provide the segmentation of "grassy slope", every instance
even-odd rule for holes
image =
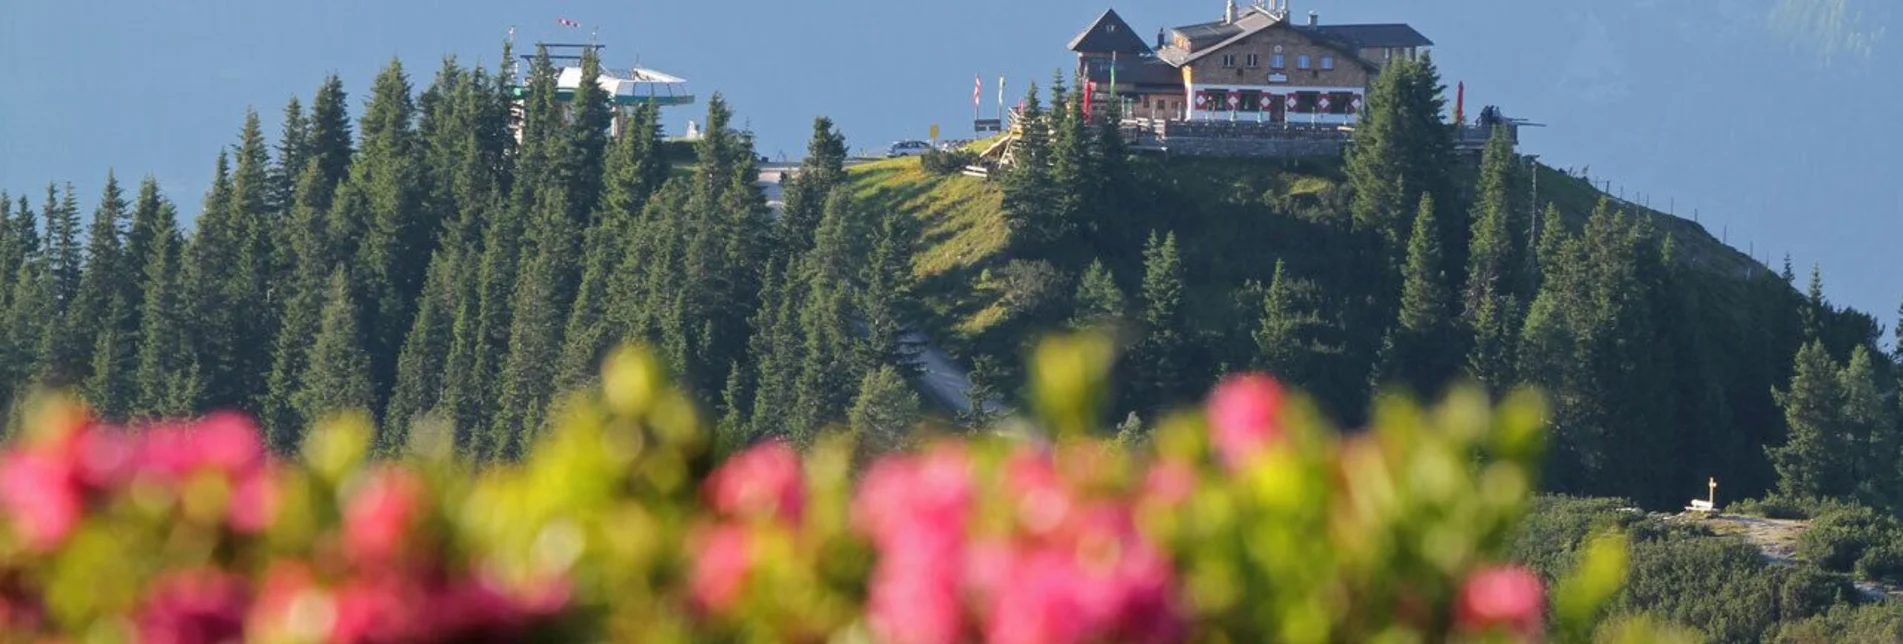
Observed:
[[[1252,303],[1237,303],[1237,290],[1249,281],[1267,282],[1278,259],[1287,260],[1292,275],[1318,278],[1338,274],[1357,243],[1318,221],[1347,212],[1345,184],[1338,161],[1272,162],[1225,159],[1142,159],[1135,171],[1155,179],[1156,192],[1124,204],[1129,216],[1099,236],[1121,235],[1120,241],[1098,241],[1104,259],[1133,305],[1142,275],[1141,240],[1152,230],[1175,230],[1186,273],[1185,310],[1196,331],[1226,338],[1229,344],[1211,347],[1214,360],[1229,361],[1256,351],[1247,335],[1259,313]],[[919,322],[941,347],[963,362],[980,353],[1000,357],[1006,370],[1016,366],[1027,339],[1040,331],[1008,317],[997,269],[1012,259],[1004,252],[1009,238],[1000,210],[1002,195],[996,183],[961,175],[937,176],[923,171],[917,158],[881,160],[851,169],[855,196],[862,205],[917,216],[921,235],[915,267],[928,317]],[[1734,348],[1711,356],[1709,391],[1684,393],[1726,398],[1733,417],[1765,417],[1779,413],[1766,395],[1755,395],[1761,383],[1788,379],[1789,348],[1775,345],[1773,331],[1795,323],[1796,292],[1764,266],[1712,237],[1697,223],[1614,201],[1631,214],[1651,213],[1656,229],[1673,238],[1676,258],[1692,269],[1686,304],[1693,325]],[[1757,445],[1776,443],[1778,436],[1739,435],[1694,446],[1713,465],[1733,472],[1742,489],[1759,489],[1773,481],[1761,465]],[[1557,206],[1572,228],[1580,227],[1603,195],[1584,181],[1541,166],[1540,198]]]

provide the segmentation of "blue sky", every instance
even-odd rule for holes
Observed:
[[[308,96],[326,72],[339,73],[359,106],[372,76],[393,57],[402,57],[421,86],[446,54],[494,65],[507,28],[518,26],[520,41],[585,38],[596,27],[611,67],[639,63],[688,78],[702,96],[721,90],[759,137],[761,153],[797,155],[815,115],[833,116],[857,148],[923,136],[937,122],[949,137],[964,135],[973,75],[984,75],[989,104],[999,75],[1009,76],[1011,94],[1071,63],[1063,44],[1106,7],[1106,0],[726,2],[490,0],[429,1],[0,0],[0,190],[38,192],[48,180],[73,181],[90,207],[108,167],[130,182],[152,173],[189,214],[198,208],[218,149],[233,142],[247,106],[265,113],[269,131],[288,96]],[[1467,81],[1470,107],[1499,103],[1507,113],[1550,124],[1525,136],[1525,149],[1560,167],[1584,168],[1626,193],[1698,218],[1713,233],[1776,264],[1787,251],[1801,267],[1822,263],[1831,298],[1891,319],[1903,292],[1891,251],[1903,237],[1903,136],[1900,32],[1903,5],[1889,0],[1445,0],[1293,0],[1295,12],[1318,11],[1323,22],[1409,22],[1438,43],[1435,53],[1448,82]],[[1116,0],[1115,7],[1141,32],[1220,16],[1219,0]],[[679,130],[694,113],[670,112],[668,127]],[[585,23],[579,31],[556,26],[557,16]]]

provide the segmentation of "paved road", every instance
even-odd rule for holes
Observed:
[[[902,338],[902,342],[917,348],[913,360],[913,367],[918,370],[917,382],[927,395],[944,407],[961,413],[972,408],[968,394],[971,386],[969,373],[963,369],[945,352],[933,343],[921,332],[909,331]],[[984,410],[988,416],[1002,415],[1006,410],[1002,400],[995,396],[984,402]]]

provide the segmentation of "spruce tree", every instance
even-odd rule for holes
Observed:
[[[271,351],[271,367],[266,382],[267,396],[262,409],[262,420],[273,438],[273,446],[287,450],[296,442],[292,437],[307,426],[309,420],[301,416],[294,398],[301,385],[310,339],[318,333],[330,274],[342,257],[342,250],[333,245],[328,207],[336,202],[338,211],[361,211],[363,198],[351,185],[343,186],[344,196],[340,203],[330,194],[321,167],[312,162],[302,171],[290,216],[284,223],[282,255],[291,269],[276,290],[283,291],[279,298],[278,324]]]
[[[336,186],[348,176],[353,155],[353,133],[348,114],[347,96],[339,77],[333,74],[326,77],[315,94],[308,123],[307,145],[304,151],[309,163],[315,163],[318,169],[318,177],[313,194],[325,200],[318,204],[321,210],[329,210],[328,200]],[[286,168],[301,173],[304,168]]]
[[[1149,411],[1175,401],[1189,382],[1184,359],[1186,325],[1182,313],[1184,274],[1173,232],[1160,237],[1153,231],[1144,251],[1145,273],[1140,292],[1141,311],[1139,317],[1144,332],[1129,358],[1130,408]]]
[[[134,307],[132,325],[136,330],[144,301],[144,268],[161,234],[177,234],[177,219],[176,208],[162,193],[155,179],[148,175],[142,182],[133,208],[131,222],[125,237],[123,256],[132,275],[131,282],[126,288]],[[175,251],[178,245],[174,243],[172,247]]]
[[[1845,432],[1844,439],[1850,480],[1854,482],[1854,496],[1859,502],[1876,507],[1893,507],[1897,500],[1899,478],[1903,478],[1898,468],[1899,448],[1895,415],[1878,380],[1874,355],[1870,348],[1860,344],[1853,349],[1850,360],[1837,375],[1843,398],[1841,417]]]
[[[74,377],[80,379],[87,399],[102,416],[112,419],[123,419],[131,404],[129,380],[136,351],[132,296],[127,287],[138,281],[135,265],[124,256],[122,224],[127,217],[127,205],[115,177],[109,173],[104,192],[88,233],[87,263],[71,312],[61,333],[76,345],[87,342],[84,364],[75,364]]]
[[[806,155],[798,172],[784,181],[782,214],[776,224],[776,261],[784,264],[801,255],[813,245],[815,233],[822,218],[827,197],[844,176],[844,162],[847,155],[845,138],[835,129],[831,119],[816,117]]]
[[[1321,313],[1317,289],[1312,282],[1297,277],[1289,272],[1284,261],[1278,259],[1262,303],[1262,317],[1254,338],[1260,352],[1254,366],[1292,384],[1311,387],[1319,383],[1329,357],[1341,351],[1328,343],[1326,325]]]
[[[583,240],[582,276],[564,333],[564,344],[557,377],[557,390],[568,390],[588,380],[597,368],[599,360],[613,344],[622,341],[631,333],[625,317],[612,313],[616,275],[629,255],[629,249],[644,223],[643,213],[653,192],[659,188],[652,169],[659,160],[659,131],[652,106],[640,110],[617,140],[606,161],[605,192]]]
[[[883,454],[905,449],[912,429],[921,415],[920,402],[916,393],[896,369],[890,365],[885,365],[867,373],[859,383],[856,396],[847,416],[849,425],[858,442],[858,446],[862,453]]]
[[[0,376],[4,376],[4,393],[16,406],[27,388],[35,384],[43,368],[46,331],[56,323],[53,281],[44,258],[33,257],[21,265],[13,277],[1,336],[6,342],[0,349]]]
[[[269,201],[276,220],[282,220],[288,217],[294,202],[296,188],[302,174],[311,157],[310,122],[298,97],[294,95],[288,99],[284,110],[277,150],[269,176],[271,187]]]
[[[1118,324],[1124,318],[1126,305],[1123,293],[1117,285],[1111,272],[1098,260],[1093,259],[1080,279],[1078,289],[1074,298],[1070,327],[1078,329]]]
[[[1505,128],[1496,128],[1483,155],[1480,180],[1472,220],[1472,229],[1463,302],[1465,315],[1471,325],[1482,299],[1517,294],[1523,296],[1531,292],[1531,285],[1524,275],[1525,256],[1522,244],[1524,226],[1520,225],[1516,214],[1520,210],[1513,197],[1516,181],[1514,149]]]
[[[1800,497],[1843,497],[1855,483],[1849,460],[1853,457],[1852,446],[1845,441],[1844,394],[1837,367],[1820,341],[1812,340],[1805,343],[1795,357],[1793,375],[1788,388],[1773,393],[1783,411],[1789,433],[1783,444],[1766,448],[1779,477],[1779,488],[1782,493]]]
[[[1453,298],[1441,269],[1442,259],[1434,216],[1435,206],[1432,194],[1422,194],[1409,241],[1407,257],[1402,276],[1403,286],[1399,319],[1386,345],[1378,380],[1396,381],[1409,387],[1415,395],[1434,396],[1454,370],[1459,354],[1458,339],[1453,331],[1451,311]]]
[[[333,271],[329,280],[319,332],[309,345],[307,359],[309,367],[293,399],[301,418],[316,420],[341,411],[366,409],[374,398],[369,372],[370,366],[358,324],[359,314],[350,288],[351,280],[341,265]],[[295,451],[303,438],[299,432],[291,434],[289,443],[277,446],[280,450]]]
[[[443,388],[444,372],[452,340],[454,316],[459,304],[464,266],[459,249],[441,249],[432,261],[417,313],[399,356],[393,389],[385,416],[385,426],[378,439],[379,448],[386,453],[394,453],[407,444],[410,427],[422,419],[423,414],[435,410]]]
[[[1368,94],[1368,107],[1356,129],[1354,143],[1347,156],[1346,170],[1355,193],[1351,211],[1355,229],[1379,232],[1391,248],[1400,249],[1406,239],[1409,214],[1423,192],[1453,193],[1445,188],[1447,161],[1451,151],[1451,129],[1440,120],[1444,103],[1438,77],[1430,58],[1417,61],[1392,61],[1377,76]],[[1442,221],[1443,225],[1463,233],[1467,230],[1454,221]]]
[[[47,269],[50,280],[50,307],[46,324],[40,328],[37,376],[40,384],[53,387],[62,387],[79,384],[85,372],[93,342],[91,336],[81,337],[66,332],[77,319],[74,310],[84,269],[84,249],[81,245],[77,204],[71,184],[67,184],[62,198],[53,185],[49,185],[42,213],[47,233]]]
[[[491,457],[510,460],[524,454],[542,427],[545,410],[554,392],[555,365],[560,356],[563,326],[563,312],[568,306],[561,281],[573,271],[575,247],[574,228],[566,222],[565,194],[560,185],[544,186],[539,193],[542,200],[535,214],[535,232],[529,236],[533,243],[523,249],[521,265],[509,305],[514,312],[509,330],[508,351],[498,375],[500,401],[494,426],[496,446],[504,448]]]
[[[433,245],[433,237],[440,223],[425,203],[426,190],[421,147],[417,138],[412,87],[399,61],[393,60],[378,76],[361,122],[361,153],[353,165],[349,182],[364,191],[369,203],[368,219],[362,222],[364,235],[351,264],[357,268],[355,291],[363,298],[365,349],[371,359],[372,394],[388,391],[394,378],[396,358],[410,325]]]
[[[909,364],[911,356],[903,341],[907,323],[917,315],[912,303],[915,280],[912,267],[914,234],[910,216],[899,212],[888,212],[878,218],[871,242],[872,247],[859,277],[858,317],[866,328],[859,369],[867,372],[884,365],[899,367]]]
[[[1034,257],[1047,250],[1061,228],[1052,218],[1056,213],[1058,197],[1050,166],[1050,118],[1043,112],[1034,84],[1027,92],[1023,108],[1017,117],[1022,132],[1011,145],[1009,152],[1011,160],[1001,174],[1000,183],[1003,193],[1001,211],[1011,237],[1010,245],[1022,255]]]
[[[133,377],[135,392],[131,415],[143,418],[185,416],[197,412],[202,393],[198,365],[186,327],[190,323],[180,271],[182,237],[177,233],[174,215],[167,208],[152,224],[153,238],[150,250],[142,260],[142,297],[136,372]]]
[[[854,280],[865,262],[854,241],[864,238],[863,211],[854,204],[844,188],[836,188],[828,201],[826,213],[817,232],[815,246],[802,261],[801,270],[805,292],[795,322],[802,354],[795,362],[799,374],[794,380],[795,397],[784,427],[790,437],[800,444],[809,444],[826,425],[844,417],[854,386],[863,375],[854,354]]]
[[[1805,337],[1809,339],[1821,339],[1824,333],[1823,320],[1830,310],[1823,294],[1823,283],[1820,264],[1813,263],[1806,300],[1800,311]]]

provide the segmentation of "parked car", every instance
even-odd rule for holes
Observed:
[[[932,148],[930,144],[924,141],[911,140],[895,142],[887,150],[886,154],[888,158],[923,155]]]

